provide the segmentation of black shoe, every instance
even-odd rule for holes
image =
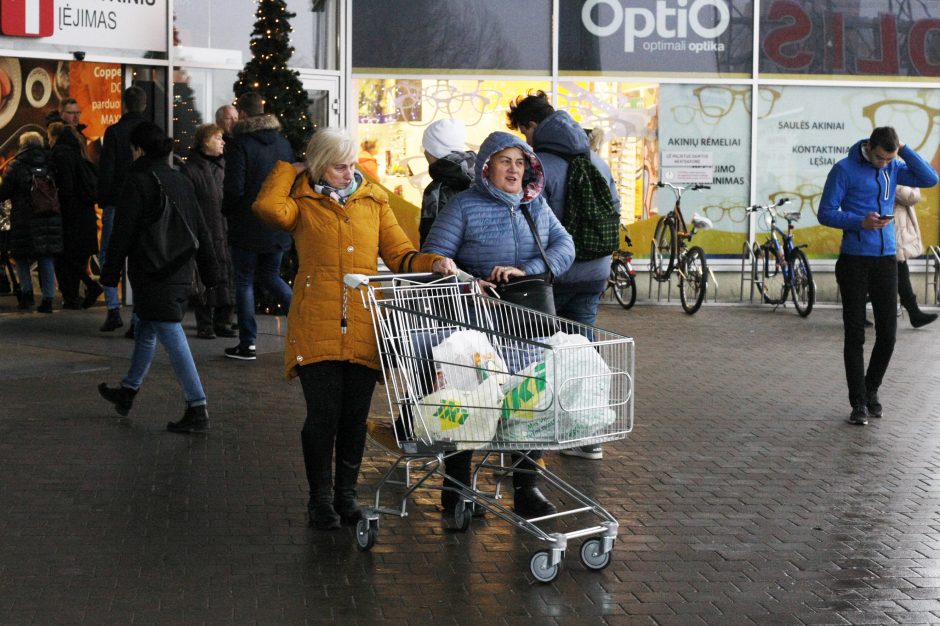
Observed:
[[[135,339],[135,326],[132,321],[128,326],[128,328],[124,334],[124,338],[129,339]]]
[[[31,310],[35,303],[34,293],[17,292],[18,302],[18,309],[23,310]]]
[[[197,338],[204,339],[215,339],[216,335],[213,331],[211,327],[207,328],[203,328],[197,329]]]
[[[220,326],[214,326],[214,332],[216,336],[226,338],[233,338],[238,336],[238,333],[227,325]]]
[[[341,492],[334,492],[333,509],[339,517],[342,525],[350,526],[354,525],[363,517],[361,508],[357,501],[355,491],[345,491]]]
[[[879,400],[877,392],[872,392],[867,394],[866,406],[868,415],[875,418],[881,418],[883,415],[883,407]]]
[[[86,292],[84,297],[81,302],[81,307],[85,309],[89,308],[95,304],[97,300],[103,292],[103,288],[97,283],[93,283],[90,287],[86,287]]]
[[[341,528],[341,519],[340,517],[329,502],[314,503],[310,502],[308,505],[309,525],[318,530],[335,530]]]
[[[63,309],[72,310],[80,310],[84,308],[82,305],[82,299],[78,297],[73,298],[65,299],[62,306]]]
[[[521,516],[527,518],[533,518],[551,515],[557,512],[556,507],[550,502],[545,497],[536,486],[532,486],[519,487],[514,489],[513,506],[516,513]]]
[[[37,307],[36,311],[40,313],[44,313],[51,314],[53,311],[53,298],[43,298],[40,305]]]
[[[111,332],[124,325],[120,313],[120,309],[108,309],[106,319],[102,326],[99,329],[100,332]]]
[[[209,430],[210,424],[206,405],[200,405],[198,406],[188,406],[185,411],[181,419],[176,422],[167,422],[167,429],[169,432],[180,433],[203,433]]]
[[[919,328],[935,321],[939,316],[935,313],[925,313],[917,308],[912,311],[909,311],[909,317],[912,327]]]
[[[850,424],[859,425],[868,425],[868,413],[866,407],[863,405],[859,405],[854,408],[848,420]]]
[[[232,348],[225,349],[224,352],[225,356],[230,358],[242,360],[256,360],[256,350],[254,346],[243,346],[239,345]]]
[[[127,387],[121,386],[114,388],[108,387],[106,383],[99,383],[98,390],[101,397],[113,404],[118,414],[125,418],[128,415],[132,407],[134,399],[138,391]]]

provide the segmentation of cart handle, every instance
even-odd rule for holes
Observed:
[[[344,283],[348,288],[356,289],[367,285],[371,282],[383,282],[398,279],[409,279],[424,278],[443,275],[426,271],[425,273],[410,273],[388,274],[371,275],[353,273],[344,275]],[[456,276],[459,281],[466,282],[471,282],[476,279],[469,274],[463,271],[458,269]]]

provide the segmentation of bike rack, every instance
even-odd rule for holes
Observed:
[[[757,258],[753,251],[752,246],[745,242],[743,248],[741,262],[741,269],[740,292],[739,302],[743,301],[744,287],[745,282],[750,282],[750,289],[749,302],[753,303],[755,291],[756,275],[755,267],[757,262]]]
[[[940,266],[940,246],[928,246],[925,262],[925,269],[924,273],[925,281],[925,303],[931,300],[930,296],[931,292],[930,287],[933,286],[933,296],[932,300],[935,305],[940,304],[940,284],[938,284],[938,278]],[[934,272],[931,272],[931,260],[933,267]]]
[[[651,257],[648,268],[648,293],[647,298],[651,300],[652,298],[652,287],[654,280],[657,285],[657,303],[662,301],[662,289],[663,283],[667,285],[666,301],[671,303],[671,293],[672,283],[671,276],[665,281],[661,281],[655,280],[654,275],[653,260]]]
[[[713,293],[713,303],[718,303],[718,298],[719,286],[717,278],[714,273],[711,267],[708,267],[708,271],[709,277],[711,281],[714,286]]]

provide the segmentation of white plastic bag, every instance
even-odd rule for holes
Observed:
[[[438,377],[436,387],[464,390],[474,390],[483,382],[495,374],[500,384],[505,382],[506,367],[501,357],[484,333],[472,330],[462,330],[452,334],[431,349]]]
[[[530,365],[509,380],[503,387],[504,396],[498,435],[499,441],[527,443],[557,443],[585,438],[601,434],[614,420],[617,414],[609,408],[611,383],[609,367],[585,337],[579,334],[558,333],[546,341],[553,349],[547,350],[545,360]]]
[[[453,387],[445,387],[431,393],[420,400],[418,416],[414,424],[415,435],[427,442],[449,441],[455,443],[458,449],[464,450],[482,447],[492,440],[499,422],[502,393],[498,382],[495,376],[491,376],[471,390],[460,389]]]

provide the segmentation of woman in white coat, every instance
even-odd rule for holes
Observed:
[[[898,263],[898,292],[901,304],[908,312],[911,324],[915,329],[937,320],[938,315],[934,313],[925,313],[919,309],[911,282],[907,260],[921,255],[923,251],[921,236],[914,206],[921,200],[920,189],[898,185],[896,191],[896,197],[894,209],[897,247],[896,256]]]

